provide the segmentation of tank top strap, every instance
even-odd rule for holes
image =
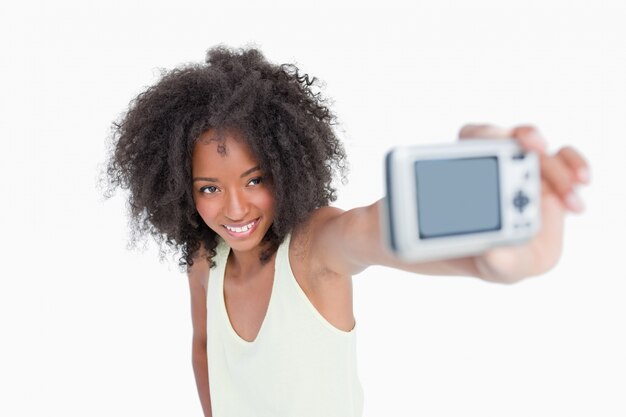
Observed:
[[[220,238],[218,244],[215,249],[216,254],[213,259],[215,263],[215,272],[212,272],[212,275],[221,277],[223,279],[225,268],[230,251],[230,247],[226,244],[224,240]]]
[[[289,269],[289,273],[291,271],[289,267],[289,249],[291,237],[291,232],[285,236],[283,241],[280,245],[277,251],[275,266],[276,270],[287,267]]]

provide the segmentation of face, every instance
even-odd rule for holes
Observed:
[[[213,131],[209,130],[202,135],[194,146],[192,160],[193,195],[197,211],[208,226],[225,240],[233,250],[244,252],[258,250],[260,243],[273,222],[275,202],[271,187],[249,147],[238,137],[228,134],[223,142],[210,139],[217,137]]]

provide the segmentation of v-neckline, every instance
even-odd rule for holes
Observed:
[[[266,310],[256,335],[253,340],[250,341],[245,339],[239,335],[233,326],[226,304],[226,298],[224,282],[225,282],[227,265],[231,250],[229,247],[227,251],[223,262],[221,285],[221,300],[229,331],[239,343],[250,346],[255,344],[258,340],[263,331],[272,306],[272,301],[275,295],[277,283],[277,274],[276,272],[280,248],[279,246],[274,255],[274,269],[271,288]]]

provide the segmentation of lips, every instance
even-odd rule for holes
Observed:
[[[228,234],[234,237],[246,237],[252,234],[259,222],[260,218],[254,220],[246,223],[236,224],[224,224],[223,227],[227,230]]]

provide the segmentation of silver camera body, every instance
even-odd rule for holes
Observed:
[[[386,176],[386,202],[382,223],[389,248],[400,258],[409,262],[418,262],[475,255],[499,245],[521,244],[530,240],[538,231],[541,225],[540,210],[541,183],[538,157],[535,153],[522,150],[514,140],[473,139],[446,145],[397,147],[387,154],[385,162]]]

